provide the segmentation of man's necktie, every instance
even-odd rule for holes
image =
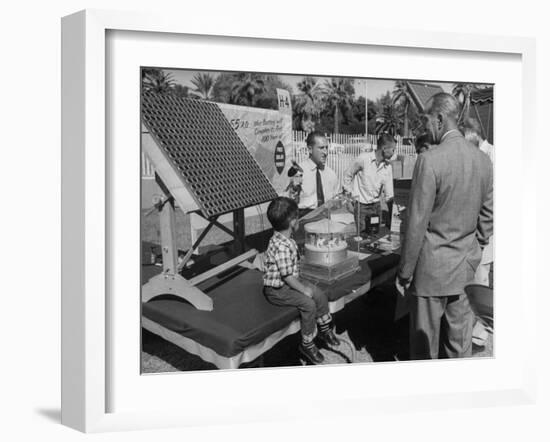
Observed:
[[[316,181],[317,201],[317,206],[319,207],[324,204],[325,200],[324,199],[324,194],[322,181],[320,171],[318,167],[316,170]]]

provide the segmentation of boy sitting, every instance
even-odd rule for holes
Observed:
[[[328,306],[328,300],[324,292],[312,284],[298,278],[298,251],[296,243],[291,237],[292,232],[296,230],[298,223],[298,207],[295,201],[286,197],[278,197],[271,202],[267,211],[267,216],[274,229],[274,233],[270,240],[265,256],[265,270],[263,279],[264,293],[268,301],[275,305],[296,307],[300,311],[302,342],[298,350],[307,360],[314,364],[320,364],[325,360],[314,341],[317,334],[316,322],[319,326],[319,334],[318,339],[322,345],[338,346],[340,342],[332,330],[332,320]]]

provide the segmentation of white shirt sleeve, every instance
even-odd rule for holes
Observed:
[[[388,167],[387,165],[387,170],[385,176],[385,193],[386,199],[389,199],[394,197],[393,176],[392,168],[390,164]]]
[[[326,195],[325,196],[325,200],[334,198],[339,192],[340,194],[340,184],[338,178],[336,174],[332,169],[328,169],[327,174],[329,178],[329,184],[328,188],[330,189],[330,194]]]
[[[344,172],[343,181],[343,187],[346,192],[353,193],[353,181],[355,176],[359,171],[363,169],[363,161],[360,155],[355,159],[350,167]]]

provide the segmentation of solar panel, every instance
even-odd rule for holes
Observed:
[[[165,157],[180,173],[182,182],[193,195],[205,217],[211,217],[268,201],[277,197],[275,190],[257,163],[216,104],[202,100],[181,98],[168,94],[149,93],[142,94],[142,119],[157,144],[165,152]]]

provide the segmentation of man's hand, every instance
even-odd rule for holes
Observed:
[[[313,296],[313,289],[310,287],[308,287],[306,286],[303,292],[303,294],[310,298],[314,297]]]
[[[398,275],[395,281],[395,285],[399,293],[403,298],[405,295],[406,290],[410,287],[412,280],[412,278],[403,278]]]

